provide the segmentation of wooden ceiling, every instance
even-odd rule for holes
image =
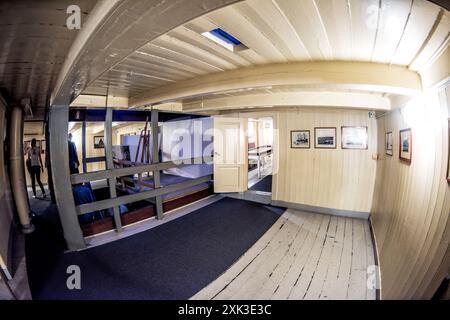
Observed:
[[[152,41],[123,60],[97,80],[85,90],[84,94],[105,94],[107,86],[110,85],[110,93],[116,96],[135,97],[150,90],[204,75],[263,64],[284,63],[303,61],[362,61],[406,66],[415,71],[422,69],[441,46],[449,39],[450,25],[450,13],[429,1],[421,0],[247,0],[215,11],[185,24]],[[240,40],[249,50],[231,52],[200,34],[218,27],[221,28]]]
[[[0,5],[0,87],[4,87],[10,96],[11,100],[17,101],[23,98],[31,98],[32,104],[35,110],[46,106],[47,100],[50,95],[67,54],[74,39],[77,34],[77,30],[70,30],[66,27],[67,9],[71,4],[79,5],[81,10],[81,20],[83,24],[96,1],[88,0],[1,0]]]

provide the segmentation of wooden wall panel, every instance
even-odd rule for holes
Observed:
[[[435,275],[442,262],[450,242],[450,188],[446,180],[448,149],[448,127],[450,88],[448,87],[425,97],[426,104],[424,108],[419,104],[411,108],[398,109],[378,120],[378,151],[382,156],[377,165],[377,176],[373,203],[372,216],[373,225],[377,242],[380,262],[382,293],[383,299],[392,299],[431,298],[440,283]],[[398,158],[399,130],[412,127],[413,141],[413,152],[411,166],[402,162]],[[394,132],[394,153],[392,157],[385,155],[384,144],[384,132]]]
[[[283,201],[321,207],[362,212],[370,212],[375,181],[376,169],[376,161],[372,159],[372,154],[377,152],[377,131],[375,119],[370,119],[367,111],[360,111],[340,109],[319,109],[296,108],[279,112],[278,128],[279,132],[279,171],[274,177],[273,200]],[[341,126],[367,126],[369,137],[369,150],[341,150]],[[327,150],[314,148],[314,127],[337,127],[337,149]],[[290,149],[290,134],[290,130],[311,130],[311,149]]]

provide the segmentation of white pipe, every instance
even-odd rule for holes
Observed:
[[[26,234],[32,233],[35,229],[30,220],[30,211],[27,192],[25,174],[23,150],[23,112],[21,107],[16,106],[12,109],[11,116],[10,136],[9,140],[10,152],[10,174],[13,194],[19,219],[22,227],[22,232]]]

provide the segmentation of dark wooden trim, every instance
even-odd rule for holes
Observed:
[[[337,149],[337,128],[335,127],[315,127],[314,130],[314,145],[315,149]],[[317,144],[317,129],[334,129],[335,131],[335,146],[333,147],[318,147]]]
[[[368,136],[368,127],[366,126],[341,126],[341,148],[345,150],[368,150],[369,139]],[[343,132],[344,128],[358,128],[363,129],[363,127],[366,131],[367,140],[366,143],[366,147],[364,148],[352,148],[344,147],[343,138]]]
[[[450,2],[449,4],[448,0],[427,0],[443,8],[445,8],[445,9],[450,11]]]
[[[82,125],[82,161],[83,173],[87,173],[87,169],[86,144],[86,122],[83,122]],[[106,158],[105,159],[106,161]]]
[[[85,161],[87,163],[93,163],[104,162],[106,161],[106,157],[104,156],[102,157],[96,157],[86,158]]]
[[[411,128],[407,128],[399,131],[399,158],[401,161],[406,163],[410,165],[412,161],[413,143],[412,134],[412,130]],[[402,157],[401,155],[402,151],[402,140],[401,138],[402,132],[408,132],[409,130],[410,138],[410,151],[409,149],[410,157],[412,159],[407,159]]]
[[[213,194],[213,188],[210,187],[205,189],[194,192],[187,195],[172,199],[163,202],[164,213],[181,207],[202,199],[207,197]],[[148,206],[131,211],[121,215],[120,219],[123,226],[129,225],[135,223],[154,217],[156,214],[153,204],[149,202]],[[111,216],[90,223],[80,224],[84,236],[86,237],[114,230],[115,229],[113,217]]]
[[[311,149],[311,131],[309,130],[291,130],[290,133],[290,148],[293,149]],[[308,147],[292,147],[292,133],[295,132],[308,132],[309,136],[308,145]]]

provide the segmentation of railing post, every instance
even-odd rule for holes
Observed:
[[[113,112],[112,108],[106,108],[105,125],[105,145],[106,167],[108,169],[114,169],[114,166],[112,152],[112,118]],[[119,207],[115,206],[113,208],[114,220],[117,233],[122,231],[122,225],[120,217],[120,212]],[[110,196],[112,199],[117,198],[116,185],[116,179],[111,177],[108,181],[110,193]]]
[[[49,123],[50,141],[50,156],[52,171],[51,169],[55,193],[55,197],[64,234],[65,239],[69,250],[75,250],[85,248],[86,244],[80,227],[72,191],[72,186],[70,176],[68,148],[68,126],[69,106],[65,105],[53,105],[50,110]]]
[[[84,120],[82,123],[82,161],[83,173],[87,173],[87,169],[86,154],[86,123]]]
[[[152,147],[152,164],[160,163],[159,155],[159,151],[158,136],[159,136],[158,127],[159,117],[158,110],[151,110],[151,125]],[[162,199],[161,195],[155,197],[156,203],[156,209],[157,219],[162,219],[164,214],[163,210]],[[156,189],[161,187],[160,178],[160,170],[153,170],[154,188]]]

